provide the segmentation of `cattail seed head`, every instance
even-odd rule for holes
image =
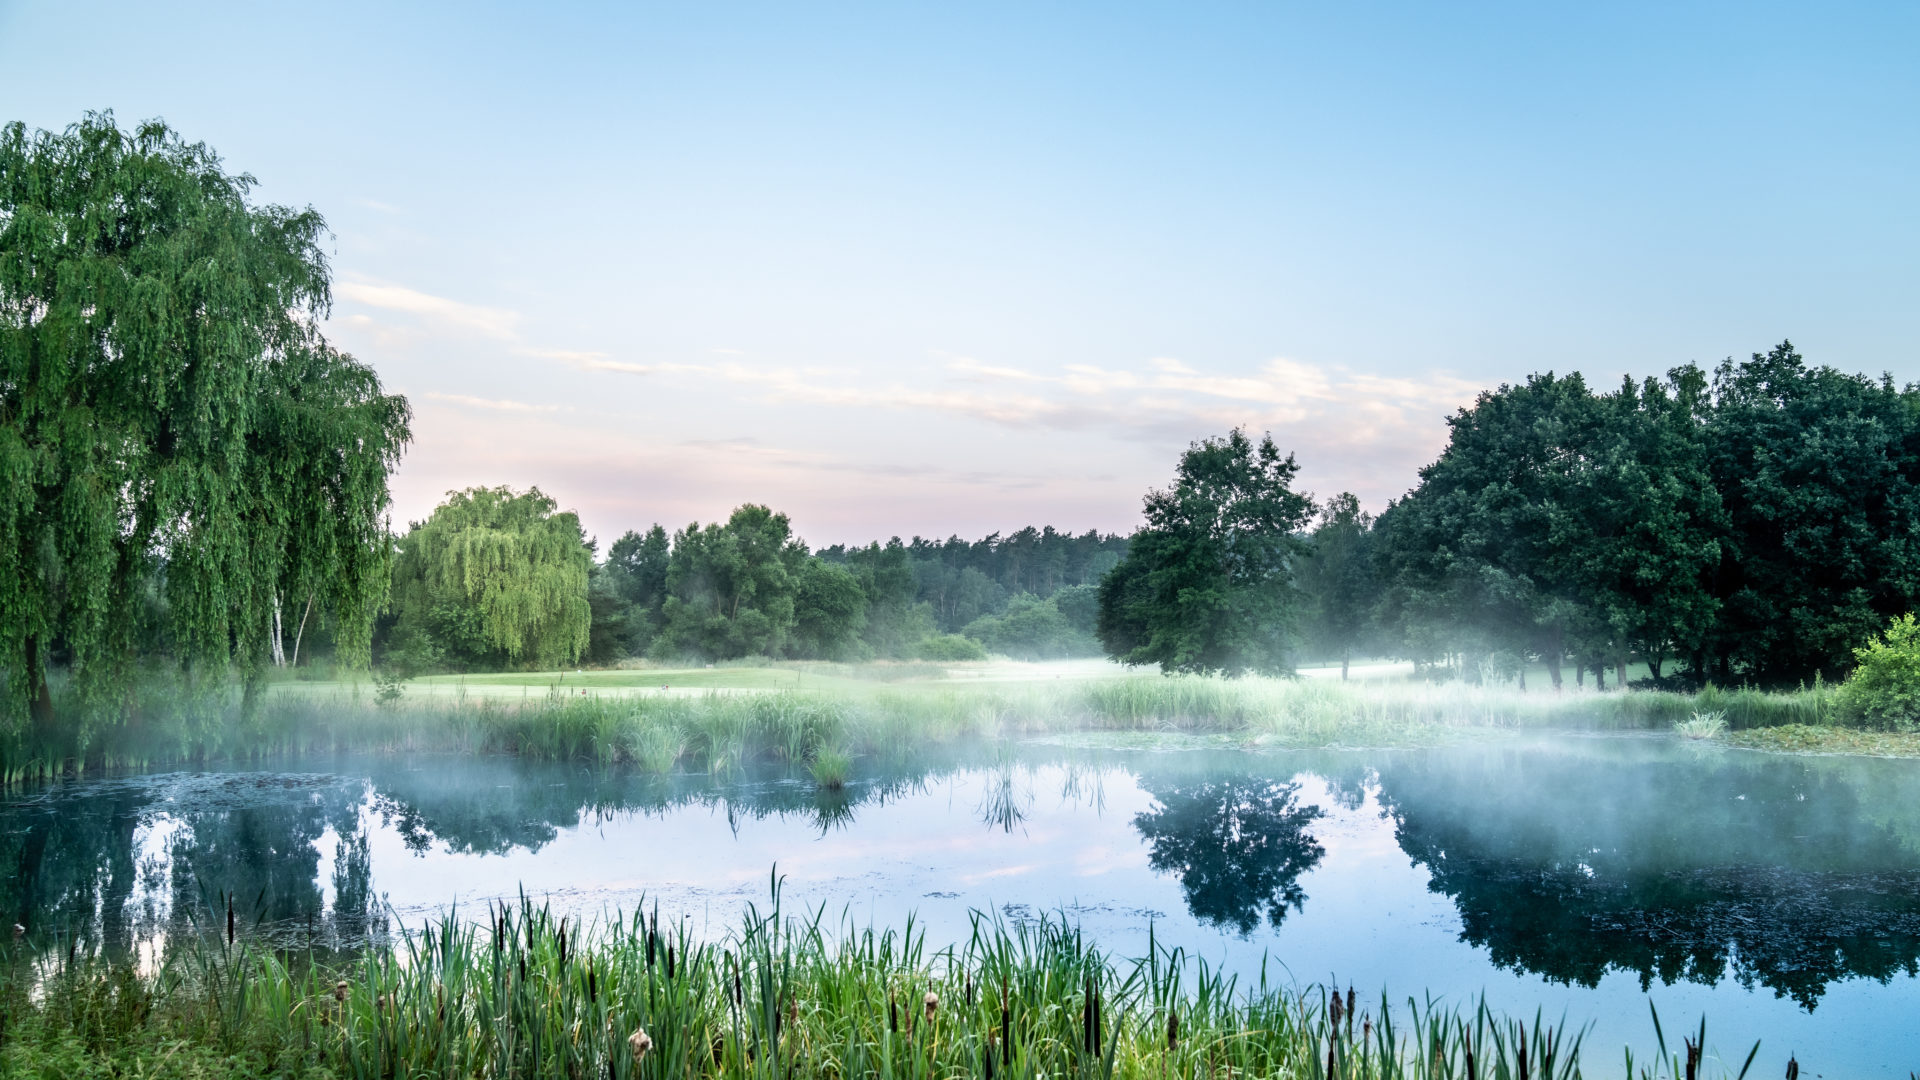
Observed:
[[[653,1041],[645,1030],[637,1027],[628,1037],[627,1041],[634,1062],[638,1064],[653,1046]]]
[[[934,1018],[940,1003],[937,993],[930,990],[925,995],[923,1001],[925,1018],[930,1021]]]
[[[333,995],[336,1001],[340,1002],[344,1002],[349,992],[349,983],[345,980],[340,980],[335,985],[333,991]]]

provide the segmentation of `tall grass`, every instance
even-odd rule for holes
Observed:
[[[151,964],[68,954],[10,964],[0,995],[0,1072],[31,1076],[64,1054],[99,1065],[168,1046],[186,1062],[214,1055],[231,1071],[250,1075],[718,1080],[1007,1078],[1011,1080],[1167,1080],[1172,1077],[1565,1078],[1581,1076],[1582,1034],[1561,1024],[1416,1001],[1362,1000],[1352,991],[1245,984],[1154,940],[1140,960],[1113,961],[1062,921],[1006,923],[976,914],[969,940],[933,953],[911,922],[898,931],[846,923],[830,934],[820,911],[790,919],[780,911],[777,885],[770,910],[749,910],[739,928],[714,943],[640,912],[592,928],[526,902],[491,910],[480,924],[449,917],[402,941],[331,962],[265,952],[231,936],[185,943]],[[1689,1045],[1688,1062],[1664,1052],[1643,1077],[1733,1075]]]
[[[705,696],[544,694],[521,703],[490,698],[379,705],[361,696],[274,695],[250,715],[228,700],[150,692],[138,703],[134,722],[99,727],[60,744],[45,744],[24,732],[0,733],[0,781],[14,782],[82,769],[261,759],[349,751],[428,751],[514,754],[543,759],[630,763],[657,774],[679,769],[725,772],[757,759],[807,764],[822,750],[873,756],[883,766],[924,745],[1068,731],[1171,731],[1227,734],[1255,742],[1287,746],[1389,745],[1421,740],[1458,727],[1666,730],[1695,713],[1720,713],[1731,729],[1834,722],[1831,691],[1784,693],[1709,688],[1694,695],[1661,692],[1551,693],[1422,684],[1354,686],[1318,680],[1185,678],[1112,679],[1008,686],[883,688],[859,695],[811,692],[711,693]]]

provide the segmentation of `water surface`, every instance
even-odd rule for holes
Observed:
[[[782,768],[725,777],[655,777],[576,766],[462,757],[306,759],[290,767],[85,779],[0,803],[0,905],[43,943],[75,937],[113,949],[202,924],[232,896],[243,921],[284,944],[336,946],[525,893],[590,918],[644,902],[717,934],[749,903],[765,904],[776,863],[788,905],[894,926],[911,914],[936,944],[965,936],[976,912],[1011,921],[1063,914],[1122,957],[1144,950],[1147,932],[1246,976],[1447,998],[1593,1023],[1591,1047],[1650,1041],[1649,999],[1672,1029],[1707,1016],[1713,1044],[1739,1058],[1757,1037],[1766,1062],[1793,1052],[1825,1074],[1905,1076],[1920,1054],[1920,768],[1910,762],[1761,755],[1650,737],[1560,737],[1471,741],[1425,750],[1257,752],[1180,739],[1131,745],[1074,740],[1016,744],[938,760],[867,761],[845,793],[824,793]]]

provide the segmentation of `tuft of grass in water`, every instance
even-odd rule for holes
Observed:
[[[1706,740],[1721,737],[1727,729],[1724,709],[1707,712],[1694,712],[1689,719],[1675,722],[1672,731],[1685,738],[1699,740]]]
[[[792,1076],[909,1080],[960,1077],[1162,1080],[1171,1077],[1573,1078],[1582,1074],[1583,1031],[1542,1019],[1507,1019],[1486,1007],[1359,997],[1355,991],[1243,982],[1151,937],[1144,958],[1112,960],[1064,920],[1006,922],[976,913],[967,940],[930,952],[922,931],[845,923],[831,932],[818,911],[792,919],[781,910],[777,884],[769,910],[749,909],[737,929],[710,943],[646,910],[591,926],[526,901],[491,909],[477,922],[446,917],[397,943],[330,960],[273,954],[231,936],[175,942],[147,963],[70,952],[10,957],[0,968],[0,1074],[26,1076],[153,1075],[167,1061],[183,1076],[205,1075],[320,1077],[608,1077],[612,1080],[783,1080]],[[1704,1048],[1704,1026],[1682,1061],[1660,1041],[1659,1061],[1645,1075],[1695,1078],[1732,1073]]]
[[[837,791],[844,788],[851,774],[852,755],[843,748],[835,747],[821,747],[815,750],[807,767],[809,774],[816,785],[824,790]]]

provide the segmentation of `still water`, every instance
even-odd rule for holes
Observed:
[[[750,903],[765,905],[776,865],[787,906],[899,927],[910,913],[934,944],[965,937],[975,912],[1011,921],[1063,915],[1122,958],[1144,951],[1147,932],[1247,977],[1424,995],[1590,1024],[1588,1061],[1600,1065],[1626,1043],[1651,1044],[1650,999],[1671,1032],[1707,1018],[1711,1043],[1737,1061],[1760,1038],[1763,1062],[1796,1053],[1812,1075],[1906,1076],[1920,1053],[1920,763],[1772,756],[1642,736],[1475,740],[1423,750],[1259,752],[1188,740],[1028,742],[937,760],[865,761],[845,793],[825,794],[789,772],[660,778],[583,767],[467,757],[305,759],[288,768],[89,778],[0,803],[0,905],[42,943],[76,937],[111,949],[189,928],[232,895],[243,920],[284,943],[337,945],[525,894],[591,918],[644,903],[717,935]]]

